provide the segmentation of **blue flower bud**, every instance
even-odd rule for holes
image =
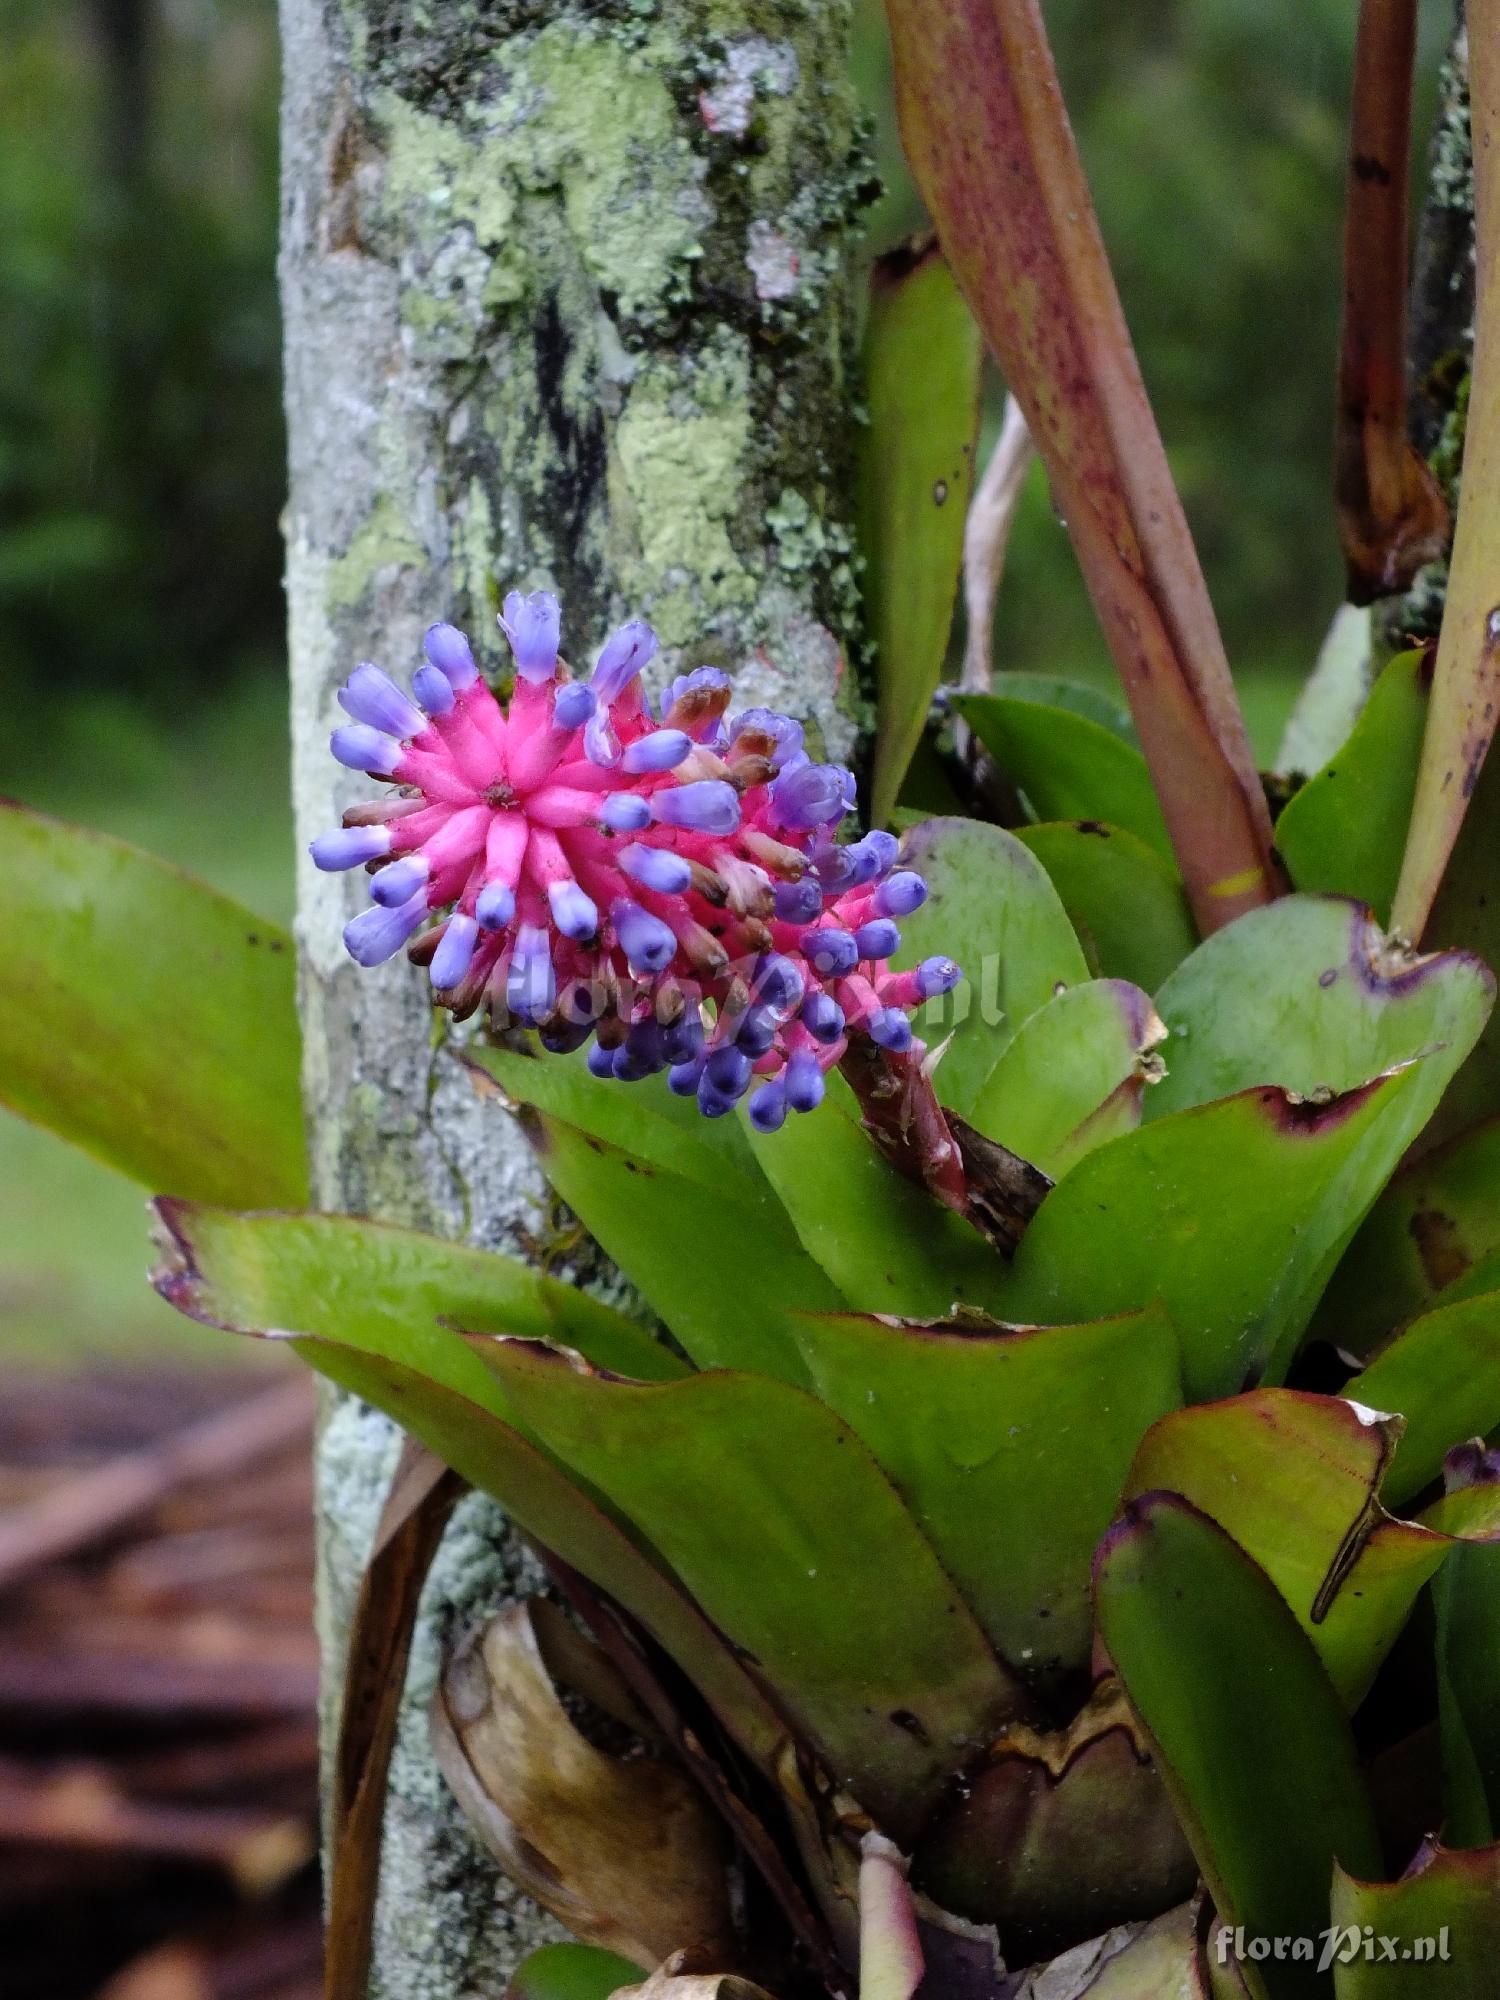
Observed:
[[[855,932],[854,939],[860,959],[879,961],[887,959],[900,947],[900,931],[889,919],[881,918],[865,923]]]
[[[451,712],[455,705],[454,691],[447,677],[431,663],[422,663],[413,676],[413,692],[418,702],[427,715],[435,718],[444,716]]]
[[[371,885],[371,900],[384,907],[392,908],[405,904],[409,898],[425,887],[429,877],[429,864],[419,853],[398,858],[376,874]]]
[[[358,665],[338,693],[339,704],[354,720],[402,741],[418,735],[425,728],[425,719],[421,712],[388,675],[375,665],[367,662]]]
[[[802,943],[804,954],[814,971],[824,977],[843,977],[853,970],[862,955],[855,937],[845,930],[830,927],[812,930],[803,934]]]
[[[876,888],[873,900],[875,909],[884,918],[902,918],[908,916],[926,901],[928,893],[927,884],[921,876],[911,871],[903,871],[891,875]]]
[[[845,1030],[845,1017],[842,1010],[830,995],[820,990],[808,994],[801,1010],[801,1020],[815,1040],[826,1045],[837,1041]]]
[[[688,888],[692,879],[692,869],[685,859],[671,850],[646,846],[637,843],[629,846],[619,854],[620,866],[627,875],[647,888],[668,895],[680,894]]]
[[[388,826],[376,826],[341,828],[319,836],[310,844],[309,852],[316,867],[325,872],[344,871],[382,857],[390,851],[392,835]]]
[[[562,935],[578,941],[592,938],[598,932],[599,920],[597,906],[575,881],[566,881],[549,884],[548,899],[553,919]]]
[[[554,723],[559,728],[570,732],[583,725],[595,713],[596,699],[591,687],[582,683],[569,683],[558,690],[554,704]]]
[[[815,1057],[805,1049],[794,1053],[789,1060],[785,1072],[785,1082],[787,1102],[792,1110],[803,1114],[812,1110],[822,1102],[825,1092],[825,1081],[823,1073]]]
[[[621,760],[624,770],[633,775],[662,773],[676,768],[690,753],[693,747],[692,740],[684,731],[663,729],[649,733],[626,746]]]
[[[756,1128],[763,1133],[774,1133],[785,1123],[788,1107],[788,1094],[784,1083],[779,1077],[764,1083],[749,1100],[749,1115]]]
[[[822,913],[823,894],[816,878],[809,873],[796,882],[778,881],[774,889],[774,904],[776,916],[783,921],[794,923],[811,923]]]
[[[377,905],[367,908],[346,925],[343,935],[346,948],[357,963],[367,968],[382,964],[395,955],[428,914],[425,896],[418,895],[398,908],[389,910]]]
[[[349,769],[377,776],[391,776],[402,759],[402,745],[391,737],[363,722],[341,726],[333,731],[330,740],[330,749],[335,759]]]
[[[884,1008],[873,1011],[867,1022],[869,1036],[880,1046],[894,1053],[899,1053],[910,1046],[912,1039],[911,1025],[907,1015],[898,1008]]]
[[[477,943],[479,927],[473,919],[460,913],[450,919],[428,969],[432,986],[441,992],[457,985],[469,970]]]
[[[741,818],[739,799],[732,785],[722,780],[698,780],[662,789],[653,793],[648,810],[663,824],[726,837],[738,828]]]
[[[539,684],[551,679],[556,672],[560,631],[560,611],[557,598],[552,593],[539,591],[524,596],[518,592],[507,593],[499,621],[511,645],[518,673],[532,683]]]
[[[600,803],[599,816],[602,823],[617,832],[637,832],[649,825],[652,819],[653,807],[646,799],[636,793],[620,792],[606,795]]]
[[[476,906],[476,917],[482,926],[489,929],[503,930],[509,925],[515,915],[515,896],[513,888],[499,881],[487,884],[478,895]]]
[[[478,671],[466,636],[450,623],[435,623],[428,628],[424,636],[424,649],[428,662],[446,678],[454,691],[459,691],[477,681]]]

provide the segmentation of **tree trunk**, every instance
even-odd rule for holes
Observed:
[[[556,587],[564,600],[564,648],[579,661],[623,615],[646,614],[664,639],[664,671],[711,661],[736,672],[743,697],[791,709],[835,755],[851,748],[857,704],[843,668],[858,605],[844,501],[851,338],[848,233],[866,184],[847,76],[848,0],[443,0],[282,0],[285,67],[282,276],[291,480],[287,519],[294,783],[301,846],[368,785],[337,768],[325,751],[337,684],[365,656],[409,672],[428,622],[449,617],[472,634],[482,663],[506,671],[493,615],[505,588]],[[400,962],[363,974],[342,955],[339,931],[360,900],[361,878],[319,875],[302,862],[298,918],[308,1111],[317,1202],[526,1252],[547,1229],[541,1184],[520,1134],[472,1095],[446,1029],[436,1035],[423,977]],[[491,1505],[471,1498],[454,1517],[424,1600],[393,1771],[372,1990],[391,2000],[497,1995],[518,1952],[548,1929],[499,1882],[450,1803],[427,1750],[426,1708],[441,1655],[454,1632],[513,1588],[526,1562]],[[327,1667],[325,1723],[334,1720],[348,1612],[396,1449],[391,1425],[349,1398],[329,1398],[319,1450],[320,1619]]]

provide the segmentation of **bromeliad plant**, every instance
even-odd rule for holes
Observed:
[[[1483,765],[1496,710],[1494,455],[1500,450],[1497,0],[1471,0],[1481,281],[1466,473],[1441,642],[1388,663],[1354,728],[1270,821],[1029,0],[890,0],[907,146],[943,242],[882,272],[872,313],[863,515],[882,720],[872,762],[882,811],[898,799],[945,650],[963,522],[931,501],[965,491],[982,328],[1029,423],[1120,664],[1133,721],[1095,692],[1013,675],[952,702],[974,748],[949,777],[1009,817],[903,815],[852,840],[853,782],[707,669],[645,694],[650,630],[626,625],[583,680],[559,665],[558,607],[544,592],[505,603],[515,685],[502,706],[459,633],[435,626],[409,696],[370,666],[351,674],[334,752],[391,787],[314,845],[320,866],[369,868],[373,901],[346,938],[365,965],[409,951],[451,1012],[482,1017],[465,1047],[493,1117],[521,1120],[553,1185],[651,1309],[630,1316],[531,1265],[352,1217],[306,1214],[291,972],[284,941],[161,863],[14,808],[0,817],[9,962],[0,1038],[5,1097],[158,1189],[159,1290],[201,1321],[278,1336],[504,1505],[548,1563],[557,1596],[510,1608],[452,1662],[434,1720],[441,1765],[493,1851],[584,1943],[537,1953],[514,1990],[538,2000],[639,1988],[653,2000],[809,1995],[1383,2000],[1492,1993],[1500,1930],[1500,1346],[1500,1067],[1491,1023],[1500,773]],[[1431,486],[1405,462],[1382,356],[1400,287],[1350,283],[1340,493],[1353,573],[1393,590],[1435,533]],[[455,1488],[411,1466],[369,1587],[389,1623]],[[1401,6],[1366,5],[1358,117],[1404,149]],[[357,1986],[360,1905],[346,1861],[380,1791],[339,1768],[332,1920],[341,1991]],[[1352,260],[1394,220],[1389,205],[1349,236]],[[60,1037],[58,996],[77,1000],[82,1030]]]

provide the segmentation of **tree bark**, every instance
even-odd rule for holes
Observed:
[[[845,498],[851,340],[848,233],[868,186],[847,76],[848,0],[442,0],[281,0],[285,68],[282,261],[291,488],[286,523],[296,821],[301,847],[369,786],[337,768],[325,751],[338,683],[365,656],[409,672],[428,622],[448,617],[470,632],[483,665],[507,671],[493,616],[507,587],[559,589],[566,650],[578,661],[627,613],[648,615],[664,639],[664,673],[709,661],[736,672],[743,697],[795,711],[832,755],[850,751],[861,715],[846,660],[858,610]],[[550,1233],[543,1189],[519,1131],[471,1091],[417,972],[400,963],[362,974],[341,953],[340,930],[361,899],[361,878],[320,876],[302,860],[297,921],[315,1200],[531,1255]],[[424,1598],[393,1769],[372,1990],[389,2000],[452,2000],[498,1993],[519,1950],[550,1931],[498,1881],[446,1794],[427,1749],[426,1709],[441,1655],[456,1631],[515,1587],[527,1562],[491,1505],[471,1497],[456,1514]],[[334,1723],[347,1617],[397,1447],[391,1425],[350,1398],[329,1398],[319,1448],[320,1622],[327,1666],[325,1722]]]

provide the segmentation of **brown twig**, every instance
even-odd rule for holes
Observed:
[[[1344,288],[1335,449],[1335,499],[1351,602],[1362,605],[1405,588],[1424,564],[1443,554],[1450,526],[1447,505],[1431,469],[1409,439],[1407,415],[1407,325],[1411,112],[1417,17],[1416,0],[1362,0],[1355,61],[1344,243]]]

